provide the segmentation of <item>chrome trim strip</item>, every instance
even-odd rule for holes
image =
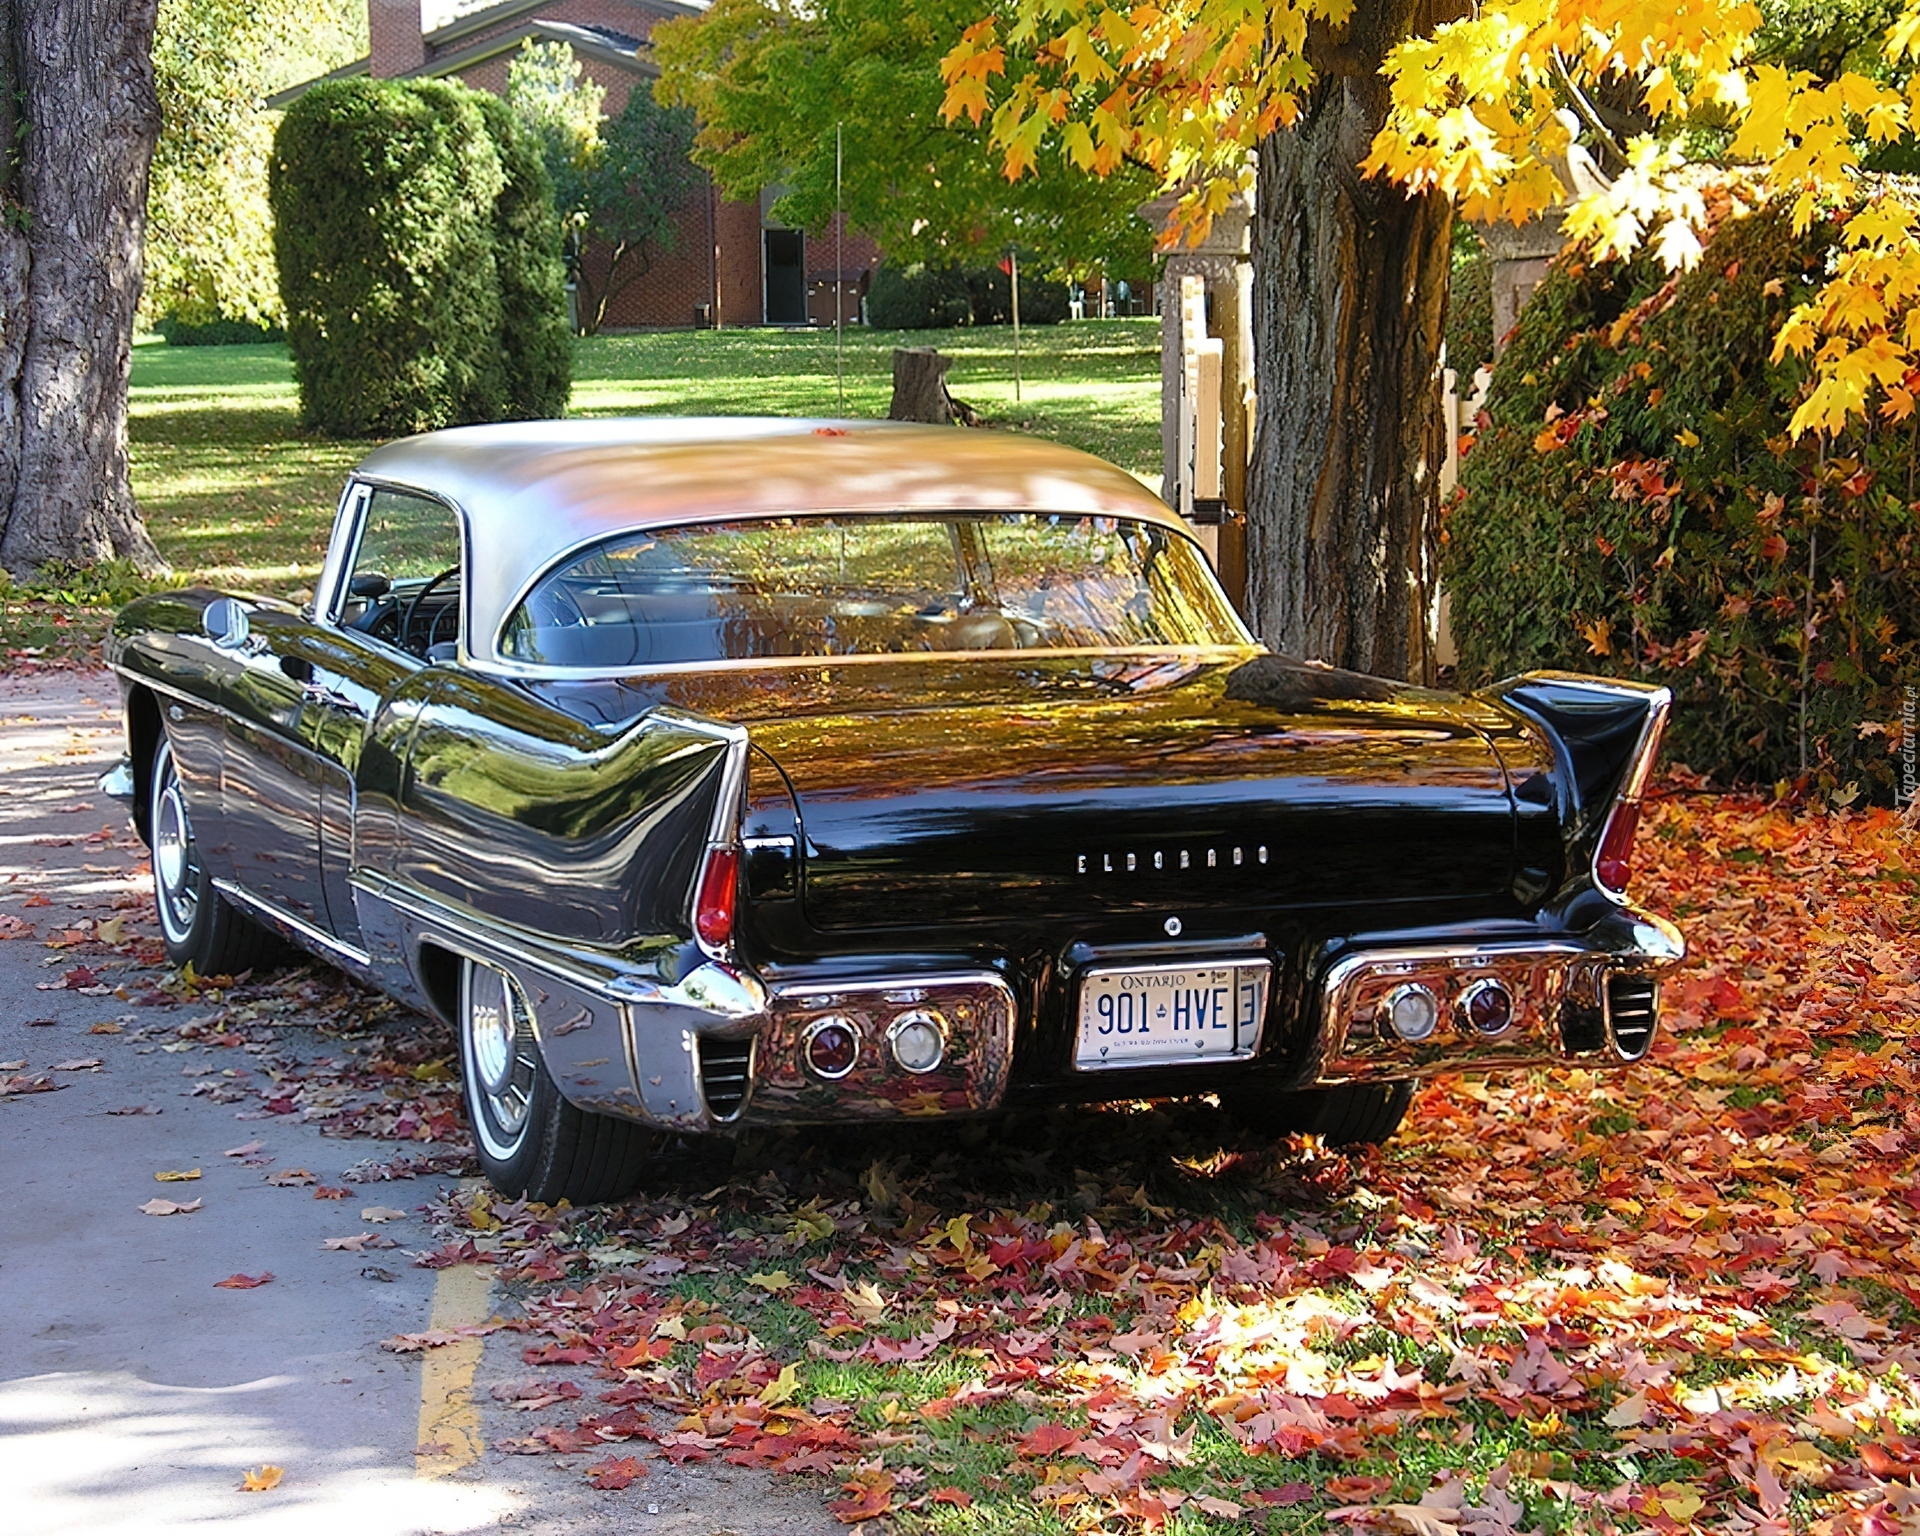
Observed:
[[[301,940],[362,969],[371,969],[372,962],[370,954],[325,932],[252,893],[231,880],[217,877],[211,883],[220,894],[270,922],[292,930]]]
[[[1199,660],[1267,655],[1266,648],[1250,638],[1247,642],[1194,646],[1065,647],[1054,649],[1006,649],[853,654],[822,657],[764,657],[611,668],[562,667],[513,661],[497,657],[483,661],[463,660],[463,665],[482,674],[528,681],[620,680],[689,674],[793,668],[815,670],[860,664],[953,661],[959,659],[1014,660],[1029,662],[1058,658],[1190,658]]]
[[[406,890],[384,877],[354,874],[349,883],[357,891],[443,930],[450,936],[511,961],[544,971],[611,1003],[655,1005],[689,1009],[710,1015],[717,1026],[755,1017],[766,1007],[767,990],[753,974],[716,964],[701,965],[677,983],[664,985],[640,975],[622,973],[610,957],[605,972],[598,972],[561,952],[539,948],[528,935],[456,912]]]
[[[795,836],[782,834],[763,836],[750,836],[742,839],[742,847],[747,851],[777,850],[792,851],[796,848]]]
[[[1012,989],[997,971],[984,970],[902,974],[893,976],[861,977],[838,980],[810,981],[787,985],[776,984],[768,990],[775,1003],[816,995],[840,995],[852,993],[881,993],[937,986],[989,986],[1001,992],[1011,1007],[1017,1003]]]

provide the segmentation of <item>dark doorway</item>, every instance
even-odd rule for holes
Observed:
[[[800,231],[768,228],[764,230],[765,284],[765,319],[768,324],[803,325],[808,322],[804,265],[804,237]]]

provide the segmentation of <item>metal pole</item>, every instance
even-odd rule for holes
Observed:
[[[1011,288],[1011,303],[1014,349],[1014,375],[1016,402],[1022,400],[1019,290],[1017,246],[1011,249],[1009,269]]]
[[[836,374],[839,417],[845,419],[844,376],[844,352],[843,253],[844,231],[842,165],[843,124],[836,123],[836,249],[835,294]]]

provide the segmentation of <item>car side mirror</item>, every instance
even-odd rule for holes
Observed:
[[[348,594],[352,597],[364,599],[376,599],[386,596],[391,590],[391,581],[385,574],[377,572],[364,572],[351,577],[348,583]]]
[[[234,649],[244,644],[250,636],[250,624],[246,606],[234,598],[222,597],[209,604],[203,612],[203,629],[217,648]]]

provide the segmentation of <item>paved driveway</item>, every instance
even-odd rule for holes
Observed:
[[[488,1449],[524,1426],[486,1390],[519,1368],[520,1336],[508,1331],[422,1356],[386,1352],[383,1338],[483,1321],[512,1302],[493,1293],[488,1269],[415,1267],[410,1255],[433,1246],[420,1210],[463,1166],[442,1037],[320,967],[295,967],[224,992],[183,993],[157,957],[143,846],[93,781],[120,753],[117,691],[104,674],[0,677],[0,1163],[0,1526],[13,1536],[57,1532],[226,1530],[349,1533],[618,1529],[696,1535],[837,1531],[814,1489],[735,1468],[655,1466],[644,1490],[595,1494],[574,1467]],[[271,1492],[242,1492],[243,1476],[270,1465],[285,1473]],[[142,1211],[155,1199],[198,1208],[164,1216]]]

